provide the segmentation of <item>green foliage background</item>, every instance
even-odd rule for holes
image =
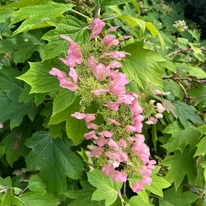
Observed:
[[[132,0],[105,0],[79,1],[25,0],[17,1],[1,1],[0,14],[0,120],[4,127],[0,129],[0,206],[74,206],[78,205],[91,206],[122,206],[150,205],[171,206],[206,205],[205,195],[206,191],[206,162],[205,158],[206,150],[206,100],[205,41],[200,39],[200,34],[197,27],[191,22],[187,22],[188,29],[180,34],[173,25],[175,21],[184,20],[183,4],[166,5],[163,1],[149,0],[138,1]],[[122,49],[132,54],[124,60],[122,69],[130,82],[128,87],[140,96],[139,101],[144,110],[144,116],[149,117],[152,113],[148,103],[151,98],[162,103],[166,109],[164,116],[156,125],[144,125],[144,134],[152,156],[158,163],[152,174],[153,183],[137,194],[131,192],[128,185],[113,181],[99,170],[90,170],[88,161],[84,153],[86,145],[82,135],[88,130],[84,124],[70,116],[79,109],[79,99],[70,91],[60,87],[57,79],[48,73],[53,66],[67,71],[66,67],[58,58],[66,55],[67,42],[60,38],[60,34],[69,35],[73,40],[81,45],[87,42],[90,33],[88,27],[94,17],[99,17],[105,21],[108,29],[111,26],[120,26],[117,36],[132,35],[132,39],[123,43]],[[166,95],[157,95],[153,92],[156,88]]]

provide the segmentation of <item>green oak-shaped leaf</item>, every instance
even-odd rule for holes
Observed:
[[[123,66],[122,70],[126,73],[127,77],[130,81],[134,80],[137,84],[141,88],[145,89],[149,82],[152,84],[162,87],[162,78],[163,70],[158,64],[158,62],[162,62],[166,60],[163,58],[157,53],[153,51],[149,50],[143,48],[143,43],[141,42],[137,42],[132,44],[131,44],[123,48],[123,50],[131,54],[126,56],[125,61],[122,61]]]
[[[202,156],[206,154],[206,137],[205,137],[202,139],[201,140],[196,146],[198,147],[196,152],[195,155],[196,156],[202,155]]]
[[[162,162],[162,164],[168,166],[169,168],[169,170],[166,175],[166,180],[171,183],[174,182],[175,188],[178,189],[183,180],[186,175],[190,184],[195,184],[196,179],[197,175],[196,166],[196,160],[197,159],[193,158],[194,154],[194,151],[189,149],[190,148],[186,148],[182,154],[180,151],[175,151],[173,155],[165,158]]]
[[[31,90],[30,93],[43,93],[50,92],[56,89],[59,89],[59,83],[56,77],[53,76],[49,74],[49,72],[52,68],[53,67],[57,67],[57,69],[60,62],[61,61],[55,62],[57,61],[46,61],[42,63],[38,62],[30,62],[30,68],[26,73],[16,78],[22,80],[31,86]]]
[[[72,190],[65,193],[65,195],[71,199],[75,199],[67,206],[75,206],[79,205],[86,206],[105,206],[104,201],[96,201],[92,200],[92,195],[95,190],[95,188],[91,186],[91,185],[87,183],[82,185],[83,189],[79,190]]]
[[[19,103],[19,98],[21,94],[23,91],[23,82],[19,81],[15,77],[19,75],[20,73],[12,68],[8,67],[3,67],[0,71],[0,89],[1,87],[0,94],[0,109],[1,113],[0,118],[0,122],[2,123],[8,120],[10,120],[10,125],[11,129],[15,127],[20,125],[24,117],[24,116],[28,115],[28,117],[32,120],[33,120],[36,114],[36,107],[33,101],[30,101],[26,103],[20,102]]]
[[[94,170],[89,172],[88,173],[88,180],[90,183],[92,185],[97,188],[95,192],[94,192],[92,196],[92,200],[100,201],[101,200],[105,200],[105,206],[108,206],[115,202],[118,196],[118,193],[122,186],[122,182],[114,182],[111,178],[104,175],[102,171],[98,170]]]
[[[194,123],[196,123],[198,125],[202,124],[203,122],[199,115],[196,112],[195,106],[194,108],[193,106],[183,103],[185,102],[179,101],[177,101],[172,104],[174,104],[177,116],[184,127],[187,127],[189,122],[187,121],[189,120]]]
[[[81,177],[83,165],[81,158],[78,155],[71,151],[70,147],[72,146],[69,140],[63,140],[59,138],[54,139],[50,136],[48,132],[40,131],[41,132],[36,132],[33,136],[26,141],[26,146],[33,149],[26,158],[27,169],[31,171],[34,170],[39,170],[39,175],[42,180],[47,184],[49,190],[50,190],[55,194],[60,194],[61,192],[65,192],[67,185],[66,181],[66,177],[69,177],[73,179],[77,179]]]
[[[68,47],[69,42],[64,40],[60,38],[60,34],[64,34],[68,36],[74,40],[75,42],[84,43],[89,40],[88,39],[89,33],[86,27],[89,25],[86,25],[81,21],[74,17],[69,15],[66,16],[57,18],[51,21],[49,21],[49,24],[55,27],[57,27],[56,28],[49,31],[41,38],[48,41],[48,43],[45,47],[44,56],[44,60],[50,59],[59,55],[62,53],[65,53]]]
[[[59,201],[54,195],[38,192],[28,192],[20,196],[19,197],[20,201],[21,199],[22,205],[20,206],[55,206],[59,205]]]
[[[170,137],[165,145],[162,145],[170,152],[177,150],[179,150],[182,152],[187,145],[190,144],[191,147],[194,147],[197,143],[200,135],[196,127],[195,127],[190,123],[188,123],[188,125],[185,129],[178,121],[174,121],[174,122],[168,125],[163,131],[163,133],[167,134],[171,134],[171,137]]]
[[[34,5],[21,8],[17,11],[12,14],[13,19],[12,20],[11,24],[15,24],[19,22],[23,21],[16,31],[13,33],[15,34],[29,30],[37,28],[40,28],[50,26],[47,22],[48,20],[53,19],[57,17],[62,16],[63,13],[69,10],[71,10],[74,5],[70,4],[63,4],[51,2],[49,2],[46,4]]]
[[[182,192],[180,188],[178,191],[177,190],[176,192],[174,187],[169,189],[164,192],[164,197],[163,199],[159,199],[159,206],[189,206],[198,199],[198,196],[195,194],[189,191],[185,192]]]

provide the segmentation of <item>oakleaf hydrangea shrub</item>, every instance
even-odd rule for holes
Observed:
[[[132,36],[124,36],[119,39],[113,34],[119,27],[113,27],[107,30],[103,40],[100,35],[105,24],[101,19],[95,17],[90,26],[91,34],[89,37],[89,43],[81,46],[74,42],[69,36],[61,35],[61,38],[65,39],[69,44],[66,59],[60,58],[63,63],[68,66],[69,70],[68,74],[62,71],[58,68],[52,68],[49,73],[57,77],[61,87],[73,91],[76,95],[80,97],[81,110],[74,113],[71,116],[81,121],[84,121],[89,131],[84,134],[84,139],[92,142],[87,147],[86,153],[91,164],[90,167],[100,169],[105,175],[118,182],[125,182],[129,179],[131,187],[134,192],[142,191],[145,185],[150,185],[152,181],[150,175],[155,167],[156,161],[150,159],[150,148],[144,143],[145,139],[142,130],[144,117],[142,108],[138,102],[138,95],[126,88],[128,81],[125,74],[120,71],[122,65],[120,61],[124,60],[125,56],[130,54],[124,51],[120,51],[114,50],[120,42],[130,38]],[[146,124],[156,124],[158,119],[163,117],[161,113],[165,110],[161,103],[157,103],[157,108],[158,114],[154,117],[150,117]],[[98,108],[95,113],[86,113],[85,109],[93,104],[97,104]],[[95,122],[97,116],[101,116],[103,120],[100,124]],[[154,99],[149,103],[154,106]]]

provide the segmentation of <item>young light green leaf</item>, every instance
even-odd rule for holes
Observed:
[[[21,206],[51,206],[55,206],[59,205],[60,202],[59,201],[54,195],[38,192],[28,192],[20,196],[19,197],[20,201],[21,199],[22,204]]]
[[[42,63],[38,62],[30,62],[30,68],[26,73],[16,78],[24,81],[31,86],[31,90],[30,93],[44,93],[52,91],[60,88],[59,85],[57,78],[49,74],[49,72],[52,68],[53,67],[57,66],[58,69],[59,60],[55,66],[55,63],[54,61],[46,61]]]
[[[176,190],[178,189],[183,180],[186,175],[190,184],[195,184],[196,179],[197,175],[196,166],[196,161],[194,157],[193,159],[194,153],[194,151],[189,149],[190,148],[186,148],[182,154],[180,151],[175,151],[173,155],[165,158],[162,162],[162,164],[168,166],[169,168],[169,170],[166,175],[166,180],[171,183],[174,182],[174,183]]]
[[[46,185],[44,181],[40,178],[38,174],[36,175],[35,175],[30,178],[28,187],[30,191],[35,192],[40,192],[45,193],[46,191]]]
[[[66,53],[65,52],[68,46],[68,42],[60,38],[60,34],[68,35],[71,38],[76,42],[84,43],[89,40],[88,39],[89,34],[87,29],[87,25],[84,24],[84,23],[73,16],[68,15],[64,17],[59,17],[50,21],[49,20],[49,24],[56,27],[56,28],[49,31],[41,38],[48,41],[48,43],[45,47],[44,56],[44,60],[50,59],[57,56],[62,53]]]
[[[206,134],[206,125],[204,125],[206,124],[202,125],[196,129],[198,129],[198,131],[202,134]]]
[[[67,176],[73,179],[77,179],[81,177],[83,164],[82,161],[78,155],[71,151],[70,146],[71,148],[71,143],[67,140],[63,140],[58,138],[54,139],[50,136],[48,132],[36,132],[33,137],[28,139],[26,143],[26,147],[33,148],[26,158],[27,168],[29,171],[35,170],[39,170],[39,175],[43,181],[47,184],[48,188],[55,194],[58,195],[66,190],[66,178]]]
[[[202,79],[206,78],[206,72],[202,69],[198,67],[194,67],[190,66],[188,67],[189,71],[189,76],[198,77],[196,78]]]
[[[159,165],[158,167],[157,165],[156,167],[153,171],[151,175],[152,181],[151,185],[149,186],[145,186],[144,188],[149,191],[156,195],[161,196],[159,197],[163,197],[163,189],[168,188],[171,184],[163,177],[158,176],[157,174],[160,169]]]
[[[1,11],[5,11],[14,9],[21,8],[25,7],[30,6],[41,4],[46,4],[47,2],[51,2],[51,0],[29,0],[31,1],[25,0],[20,0],[20,2],[14,2],[1,7],[0,6],[0,11],[3,10]]]
[[[157,37],[156,36],[159,38],[161,45],[161,46],[164,50],[165,45],[164,40],[159,32],[151,22],[146,22],[146,28],[149,30],[153,37]]]
[[[16,197],[13,193],[13,189],[11,188],[7,188],[6,192],[4,193],[1,199],[1,206],[15,206],[13,205],[18,206],[23,206],[21,203],[21,202],[18,197]]]
[[[28,6],[21,8],[17,11],[12,14],[13,19],[11,23],[14,24],[23,21],[21,25],[19,27],[14,33],[15,34],[29,30],[37,28],[40,28],[50,26],[47,22],[48,20],[53,19],[59,16],[62,16],[63,13],[69,10],[71,10],[74,5],[70,4],[63,4],[52,2],[48,2],[47,4],[37,5]]]
[[[171,185],[167,180],[162,177],[158,176],[157,174],[160,169],[160,168],[158,165],[153,171],[151,175],[152,181],[151,185],[149,186],[145,186],[143,191],[139,192],[138,194],[143,203],[149,204],[149,196],[146,190],[150,191],[152,193],[161,197],[163,197],[163,189],[167,188]]]
[[[198,198],[198,196],[197,195],[193,193],[188,191],[186,192],[182,192],[180,188],[178,191],[175,191],[175,189],[173,186],[172,188],[165,191],[164,193],[164,197],[163,199],[159,199],[159,205],[162,206],[187,206],[191,205],[191,203],[195,202]]]
[[[116,17],[119,18],[125,21],[133,28],[136,26],[139,26],[141,28],[142,32],[145,32],[146,24],[145,26],[145,21],[142,20],[135,17],[133,17],[126,15],[120,15]]]
[[[190,121],[199,125],[201,125],[203,122],[199,115],[196,112],[196,111],[195,107],[192,106],[185,103],[181,101],[176,101],[172,104],[174,104],[177,116],[184,127],[187,127],[189,122],[188,120],[190,120]]]
[[[200,139],[202,140],[196,145],[198,148],[194,156],[200,156],[200,155],[204,156],[206,153],[206,137],[202,138],[204,139]]]
[[[144,206],[149,206],[152,204],[146,203],[142,200],[140,196],[134,196],[132,197],[131,197],[127,205],[126,203],[126,206],[135,206],[139,205]]]
[[[12,181],[10,177],[8,177],[4,178],[0,177],[0,185],[8,187],[12,187]]]
[[[133,44],[131,44],[123,48],[123,50],[131,54],[126,56],[125,61],[122,61],[123,66],[123,70],[126,74],[128,79],[130,80],[134,80],[137,84],[139,86],[144,89],[145,89],[149,82],[152,84],[162,87],[162,78],[163,70],[158,66],[158,62],[162,62],[165,61],[159,54],[153,51],[145,49],[143,49],[143,43],[141,42],[137,42]]]
[[[200,135],[196,127],[195,127],[190,123],[189,122],[186,128],[182,127],[182,126],[178,121],[174,121],[174,122],[168,125],[163,131],[163,133],[167,134],[171,134],[171,136],[168,140],[166,144],[162,146],[165,148],[170,152],[177,151],[175,150],[180,150],[182,153],[188,144],[192,147],[194,147],[197,143]]]
[[[92,200],[100,201],[101,200],[105,200],[105,206],[108,206],[115,202],[116,198],[117,200],[118,193],[122,186],[122,182],[115,182],[110,178],[104,175],[102,171],[98,170],[95,170],[88,172],[88,180],[90,183],[92,185],[98,189],[93,193],[92,198]]]
[[[75,92],[70,91],[66,89],[60,89],[55,98],[54,97],[53,106],[53,111],[52,116],[56,115],[57,113],[61,112],[71,105],[72,104],[74,103],[76,97],[74,93]]]

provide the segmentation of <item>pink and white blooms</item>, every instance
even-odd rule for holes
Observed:
[[[81,121],[84,121],[88,130],[84,135],[84,139],[91,143],[86,147],[90,150],[85,152],[94,163],[95,167],[101,169],[103,173],[111,178],[115,181],[122,182],[132,179],[131,185],[134,192],[138,192],[143,190],[144,185],[150,185],[152,180],[150,176],[155,166],[155,161],[150,159],[150,152],[149,148],[144,142],[145,138],[142,132],[144,118],[142,108],[138,102],[138,95],[126,89],[128,82],[126,75],[118,70],[122,65],[119,61],[125,58],[129,53],[122,51],[118,51],[112,50],[119,42],[114,34],[108,34],[109,32],[113,32],[119,27],[113,27],[107,31],[107,34],[102,40],[101,45],[97,44],[100,48],[91,53],[89,52],[91,44],[85,49],[81,50],[79,45],[72,41],[70,37],[63,35],[60,36],[70,42],[66,59],[59,59],[69,67],[69,74],[56,68],[52,68],[50,72],[51,75],[57,76],[61,87],[66,88],[74,92],[80,96],[82,108],[79,112],[74,112],[71,116]],[[90,40],[97,37],[101,33],[105,24],[101,19],[95,18],[90,26],[91,34],[89,38]],[[164,109],[161,104],[156,104],[158,113],[155,117],[151,117],[146,123],[153,124],[161,115]],[[97,104],[99,108],[90,113],[85,112],[93,102]],[[130,38],[130,36],[124,36],[122,40]],[[104,51],[104,53],[98,53],[95,51]]]

